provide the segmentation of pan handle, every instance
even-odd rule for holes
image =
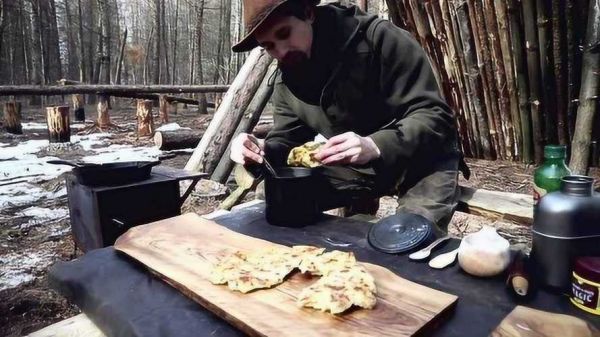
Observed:
[[[85,166],[72,161],[64,160],[60,160],[49,160],[45,163],[60,165],[66,165],[79,168]]]

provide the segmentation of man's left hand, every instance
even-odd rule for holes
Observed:
[[[332,137],[321,148],[314,158],[318,160],[323,164],[327,165],[344,164],[365,164],[380,157],[380,150],[370,137],[362,137],[352,132],[348,132],[343,134]]]

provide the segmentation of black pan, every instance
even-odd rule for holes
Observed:
[[[79,183],[84,185],[93,186],[105,186],[120,185],[144,180],[149,178],[151,173],[152,167],[160,164],[160,160],[154,161],[141,161],[123,162],[96,164],[76,162],[64,160],[51,160],[47,162],[51,164],[67,165],[75,167],[72,171]]]

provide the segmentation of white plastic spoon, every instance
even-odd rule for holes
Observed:
[[[451,236],[447,235],[443,237],[436,240],[428,246],[420,250],[409,255],[409,259],[414,260],[421,260],[425,259],[429,257],[433,248],[434,248],[441,243],[451,238]]]
[[[457,256],[459,248],[456,249],[451,251],[437,256],[430,261],[429,260],[429,265],[431,268],[438,269],[442,269],[452,264],[455,260]]]

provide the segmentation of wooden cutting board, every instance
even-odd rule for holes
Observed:
[[[457,300],[456,296],[425,287],[399,277],[387,269],[371,264],[363,264],[375,278],[378,291],[376,308],[370,310],[356,310],[337,316],[298,306],[295,301],[301,290],[316,281],[297,272],[283,283],[272,289],[260,290],[246,294],[232,291],[225,286],[213,285],[207,280],[211,267],[224,252],[239,250],[253,250],[276,244],[237,233],[192,213],[180,216],[133,228],[118,239],[114,247],[141,262],[167,282],[209,310],[215,313],[248,334],[259,336],[413,336],[423,332],[452,308]]]
[[[557,336],[562,337],[600,337],[600,332],[594,327],[585,321],[576,317],[560,314],[556,314],[533,309],[521,306],[517,306],[501,323],[492,333],[490,337],[553,337]]]

